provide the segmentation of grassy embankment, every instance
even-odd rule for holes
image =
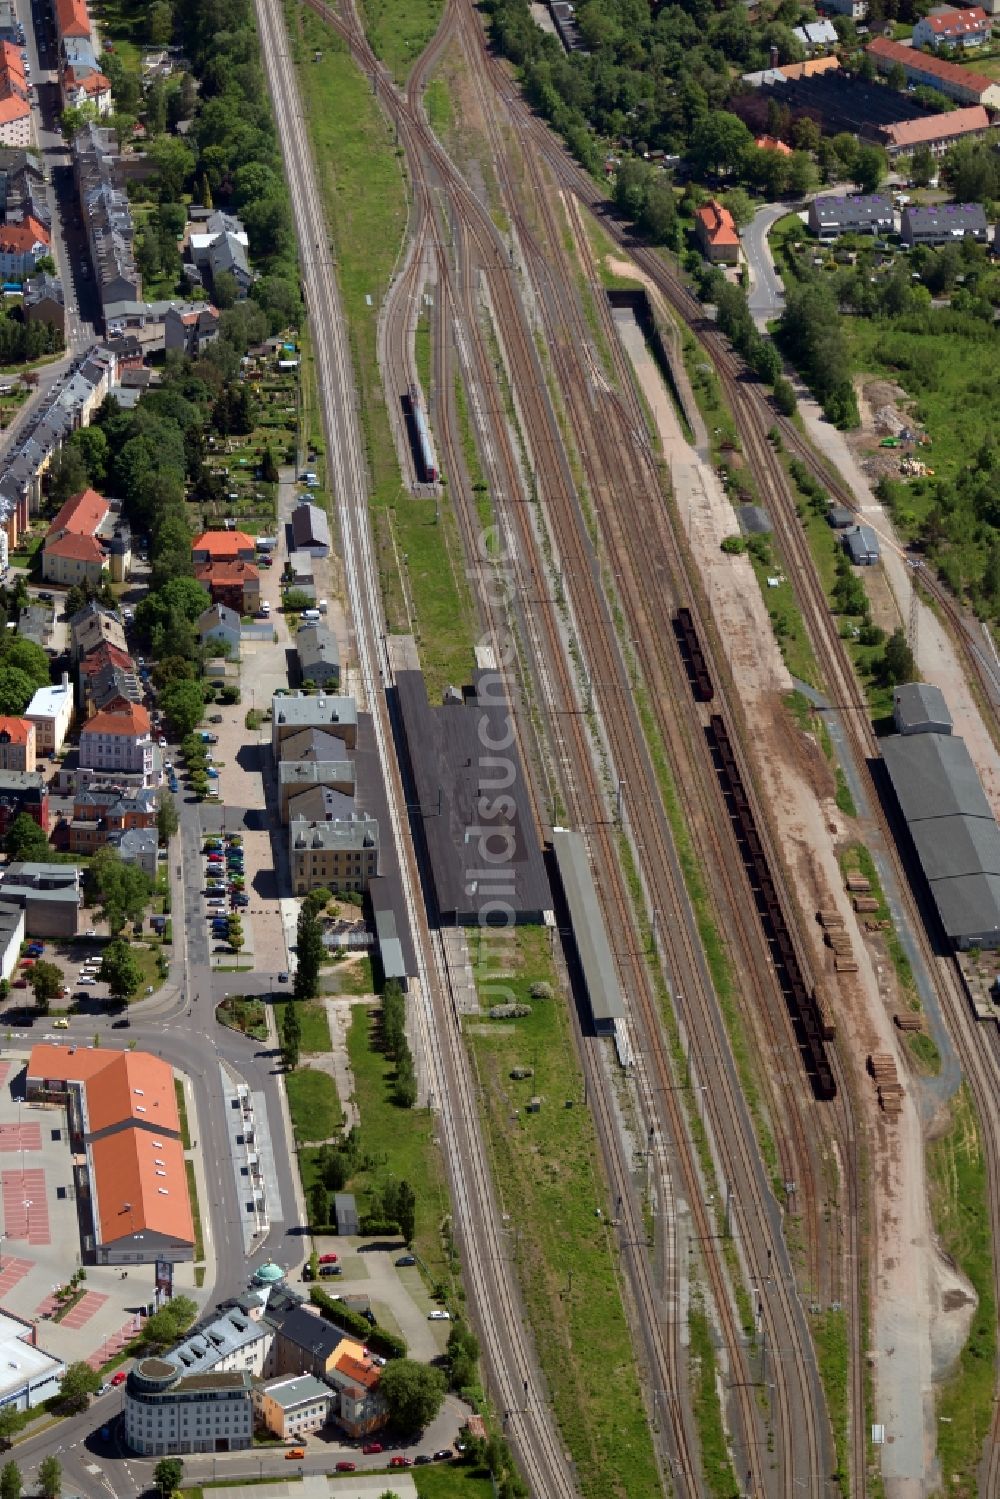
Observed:
[[[465,1035],[476,1066],[493,1173],[503,1210],[510,1217],[510,1245],[560,1429],[574,1459],[582,1494],[596,1499],[658,1492],[656,1466],[635,1366],[635,1356],[620,1294],[616,1244],[606,1183],[596,1164],[599,1154],[592,1118],[583,1101],[583,1083],[564,997],[560,994],[549,951],[549,933],[541,929],[519,928],[503,950],[503,983],[532,1014],[513,1021],[468,1021]],[[497,969],[495,942],[489,942],[475,958],[482,992]],[[531,1000],[530,989],[533,982],[549,982],[555,997]],[[531,1078],[514,1081],[510,1072],[520,1066],[534,1069]],[[543,1099],[539,1113],[528,1113],[527,1104],[534,1094]]]
[[[474,620],[456,523],[449,507],[442,503],[438,520],[434,499],[413,499],[402,485],[377,359],[376,328],[379,307],[395,266],[407,221],[406,189],[398,146],[365,77],[357,70],[336,35],[313,14],[287,0],[285,9],[316,158],[320,190],[327,208],[350,342],[371,486],[372,515],[384,606],[390,631],[415,631],[432,699],[447,682],[464,680],[471,666]],[[323,52],[320,62],[312,62],[314,48]]]
[[[937,1400],[938,1429],[938,1456],[949,1499],[972,1499],[977,1493],[977,1469],[992,1416],[997,1330],[986,1164],[973,1102],[965,1085],[950,1103],[950,1123],[945,1133],[930,1144],[928,1151],[931,1209],[942,1250],[954,1260],[973,1285],[977,1299],[968,1338],[951,1376],[941,1389]]]

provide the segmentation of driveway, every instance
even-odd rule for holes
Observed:
[[[321,1283],[330,1295],[365,1295],[370,1298],[377,1318],[381,1323],[380,1308],[385,1307],[391,1315],[387,1322],[395,1322],[407,1343],[410,1357],[425,1362],[437,1357],[445,1348],[451,1324],[446,1321],[428,1321],[428,1313],[436,1305],[425,1289],[418,1266],[397,1268],[394,1261],[407,1252],[401,1243],[370,1242],[336,1236],[316,1236],[314,1242],[318,1255],[332,1251],[339,1254],[344,1274]]]

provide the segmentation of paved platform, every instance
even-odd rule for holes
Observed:
[[[0,1177],[5,1228],[7,1240],[21,1240],[36,1245],[49,1245],[51,1241],[45,1171],[41,1168],[27,1168],[22,1171],[4,1171]]]
[[[7,1153],[22,1150],[30,1150],[37,1151],[41,1149],[41,1129],[39,1124],[30,1122],[18,1124],[0,1124],[0,1153]]]

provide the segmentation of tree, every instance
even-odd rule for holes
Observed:
[[[935,167],[934,158],[928,146],[924,144],[917,147],[914,151],[910,165],[910,176],[917,187],[927,187],[933,178]]]
[[[154,0],[148,9],[147,20],[148,37],[151,45],[158,47],[165,46],[170,42],[173,30],[173,15],[171,7],[167,0]]]
[[[402,1235],[408,1247],[412,1244],[415,1230],[415,1216],[416,1202],[414,1190],[407,1181],[403,1180],[398,1185],[395,1217]]]
[[[11,1460],[5,1463],[0,1473],[0,1499],[21,1499],[22,1489],[22,1476],[17,1463]]]
[[[24,672],[35,688],[47,686],[50,680],[49,662],[44,648],[32,641],[13,637],[3,642],[1,658],[5,669],[14,669]]]
[[[445,1377],[440,1369],[405,1358],[391,1360],[384,1369],[380,1383],[380,1391],[388,1409],[390,1424],[401,1435],[410,1435],[423,1431],[437,1415],[443,1402],[446,1384]]]
[[[718,110],[703,117],[693,130],[688,156],[698,175],[730,172],[739,167],[753,143],[753,139],[747,126],[736,116],[723,110]]]
[[[18,717],[23,714],[35,692],[36,685],[28,674],[19,668],[0,665],[0,714]]]
[[[48,1456],[40,1463],[38,1471],[38,1482],[44,1499],[59,1499],[62,1486],[62,1469],[59,1460],[54,1456]]]
[[[47,836],[35,821],[26,813],[20,813],[12,822],[7,832],[4,846],[11,861],[44,862],[50,851]]]
[[[157,815],[157,827],[159,842],[165,846],[178,830],[179,820],[175,802],[172,796],[164,791],[161,795]]]
[[[10,1444],[19,1427],[18,1412],[15,1405],[6,1405],[0,1411],[0,1441]]]
[[[325,951],[322,940],[322,929],[315,915],[307,906],[303,906],[298,918],[297,933],[297,964],[294,989],[295,998],[299,1000],[314,998],[319,991],[319,969]]]
[[[78,1412],[87,1408],[90,1397],[98,1391],[102,1378],[84,1361],[75,1361],[68,1366],[63,1376],[60,1387],[60,1403],[67,1412]]]
[[[747,192],[742,188],[733,188],[725,193],[722,200],[739,228],[744,227],[750,223],[754,215],[754,206]]]
[[[107,983],[113,998],[127,1000],[137,993],[142,983],[143,973],[127,942],[120,939],[112,942],[104,949],[100,971],[101,980]]]
[[[245,939],[241,921],[238,913],[234,912],[228,917],[227,930],[227,941],[231,949],[237,953],[242,949]]]
[[[63,973],[57,964],[43,960],[35,961],[28,975],[28,982],[34,993],[36,1002],[40,1008],[47,1010],[52,1001],[61,993],[63,985]]]
[[[279,470],[270,443],[265,448],[262,459],[261,475],[263,482],[273,484],[279,482]]]
[[[226,270],[222,270],[213,277],[212,286],[213,301],[220,311],[232,308],[238,299],[239,293],[239,287],[235,277],[232,273]]]
[[[113,847],[105,845],[96,852],[86,875],[86,893],[89,904],[98,904],[113,936],[121,932],[127,924],[142,921],[153,889],[153,883],[140,867],[124,861]]]
[[[916,672],[913,653],[907,642],[902,628],[897,628],[890,637],[886,645],[883,658],[883,671],[889,685],[904,683],[914,680]]]
[[[301,1024],[295,1000],[286,1004],[282,1024],[282,1059],[287,1070],[292,1070],[298,1065],[301,1045]]]
[[[884,150],[878,146],[867,145],[859,147],[855,160],[853,172],[854,180],[862,193],[873,193],[877,190],[885,175],[887,168],[887,158]]]
[[[157,133],[156,138],[149,141],[147,148],[147,155],[157,168],[157,181],[162,200],[174,202],[181,201],[185,186],[194,169],[196,159],[189,147],[178,137]]]
[[[173,1494],[175,1490],[179,1488],[183,1478],[184,1468],[183,1462],[180,1458],[172,1457],[166,1457],[159,1460],[155,1466],[153,1478],[157,1490],[164,1499]]]
[[[449,1334],[447,1352],[450,1385],[454,1389],[462,1390],[474,1382],[479,1350],[478,1342],[474,1334],[465,1322],[457,1320],[453,1324]]]
[[[161,706],[171,723],[178,737],[182,738],[201,722],[204,712],[204,694],[201,684],[195,681],[174,681],[161,694]]]
[[[317,1178],[310,1190],[310,1217],[312,1226],[314,1230],[326,1227],[329,1222],[329,1195],[325,1183]]]
[[[108,440],[104,430],[95,424],[80,428],[71,435],[70,445],[78,449],[83,459],[89,484],[95,486],[103,486],[107,477],[108,449]]]
[[[166,1303],[149,1317],[143,1327],[142,1334],[143,1343],[148,1347],[153,1348],[168,1346],[182,1336],[197,1316],[198,1308],[196,1304],[191,1298],[184,1296],[177,1296]]]

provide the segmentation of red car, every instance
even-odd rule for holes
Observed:
[[[364,1455],[369,1455],[382,1453],[384,1449],[381,1443],[376,1441],[364,1444],[362,1451]]]
[[[336,1464],[336,1471],[341,1472],[351,1472],[356,1471],[356,1463],[349,1461],[341,1461]]]
[[[390,1468],[408,1468],[412,1466],[412,1460],[405,1456],[401,1455],[396,1455],[391,1458],[390,1463]]]
[[[122,1385],[125,1381],[127,1376],[125,1371],[120,1369],[113,1374],[110,1383],[115,1387]]]
[[[320,1264],[332,1264],[338,1262],[338,1254],[330,1252],[320,1256],[318,1262]]]

